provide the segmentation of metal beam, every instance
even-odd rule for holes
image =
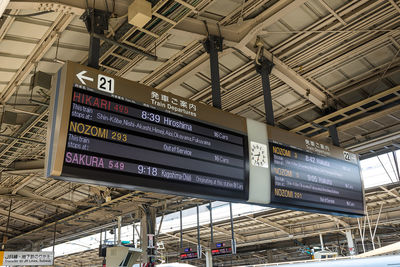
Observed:
[[[13,212],[11,212],[10,215],[12,218],[25,222],[32,224],[38,225],[42,225],[43,223],[42,221],[36,218],[29,216],[23,215]],[[0,215],[7,216],[8,216],[9,211],[1,209],[0,210]]]
[[[136,193],[129,193],[117,198],[115,198],[98,206],[86,209],[82,211],[76,213],[64,218],[57,221],[57,224],[64,223],[75,220],[81,216],[85,216],[85,215],[95,211],[97,211],[102,208],[104,208],[118,202],[125,201],[123,200],[130,199],[131,202],[132,200],[132,196]],[[27,232],[21,234],[10,239],[9,241],[23,238],[30,235],[37,233],[40,233],[49,229],[53,229],[54,225],[54,222],[51,222]],[[132,201],[137,202],[137,199]]]
[[[400,140],[400,132],[395,132],[389,134],[378,137],[376,137],[372,140],[370,140],[346,147],[346,149],[348,149],[354,152],[361,153],[366,150],[371,150],[377,147],[377,146],[382,147],[385,145],[394,143],[397,141],[395,140]]]
[[[225,235],[229,236],[231,239],[231,232],[230,230],[226,230],[224,229],[220,226],[214,226],[214,229],[218,232],[220,232],[224,234]],[[236,238],[243,242],[246,242],[246,237],[242,235],[235,232],[235,238]]]
[[[390,195],[397,199],[399,202],[400,200],[400,195],[398,191],[397,192],[396,188],[390,190],[383,186],[379,186],[379,187]]]
[[[158,59],[157,56],[154,55],[147,52],[143,50],[141,50],[132,46],[126,45],[110,39],[103,35],[94,33],[90,35],[92,36],[99,39],[116,46],[120,47],[137,54],[144,55],[144,56],[153,60],[157,60]]]
[[[35,179],[36,179],[36,175],[32,174],[31,174],[26,177],[20,182],[16,185],[14,187],[11,193],[12,194],[14,195],[21,189]]]
[[[371,115],[364,116],[361,118],[344,124],[337,127],[337,131],[344,131],[349,129],[363,124],[380,118],[387,115],[397,111],[400,109],[397,105],[393,106],[393,107],[385,109],[381,111],[370,114]],[[313,138],[319,139],[328,136],[328,130],[317,135],[313,136]]]
[[[321,214],[326,217],[327,217],[332,220],[336,222],[346,228],[350,228],[351,227],[350,224],[349,224],[342,220],[334,216],[325,214]]]
[[[398,4],[393,0],[389,0],[389,1],[396,10],[400,13],[400,8]]]
[[[290,230],[285,227],[281,225],[266,218],[260,217],[256,217],[253,215],[248,215],[244,217],[246,217],[254,221],[257,221],[281,231],[288,235],[290,235]]]
[[[293,132],[300,132],[305,129],[310,127],[314,129],[307,132],[306,134],[310,134],[321,129],[314,126],[320,124],[325,121],[328,121],[328,123],[323,125],[326,127],[333,125],[346,120],[350,118],[364,113],[375,108],[394,101],[400,97],[398,91],[400,91],[400,85],[399,85],[370,97],[356,103],[348,106],[337,111],[329,114],[325,116],[319,118],[311,122],[302,125],[291,130]],[[386,102],[380,101],[375,101],[391,94],[395,94],[397,96],[384,101]],[[341,116],[344,117],[333,122],[329,120],[337,116]],[[359,109],[360,110],[349,115],[344,114],[355,109]],[[371,105],[367,108],[362,108],[362,106],[369,103],[374,103],[374,105]]]
[[[8,6],[9,9],[26,10],[51,11],[60,12],[66,14],[72,14],[80,16],[84,13],[87,7],[86,5],[86,1],[66,0],[56,0],[36,1],[16,0],[12,0]],[[126,14],[131,1],[121,0],[123,1],[115,1],[115,8],[114,13],[119,16],[122,16]],[[113,11],[106,7],[105,1],[96,1],[95,5],[96,9],[107,11]],[[93,6],[94,2],[89,0],[89,8]],[[110,2],[109,5],[111,7]]]
[[[345,26],[348,24],[332,9],[324,0],[319,0],[319,1],[333,16]]]
[[[15,229],[13,229],[9,227],[8,226],[8,230],[6,227],[2,226],[0,226],[0,231],[4,232],[1,234],[5,234],[6,231],[9,233],[6,235],[11,236],[14,234],[18,234],[21,233],[21,232]]]
[[[20,195],[0,195],[0,199],[13,199],[19,201],[31,202],[35,202],[39,204],[48,204],[53,206],[66,205],[71,205],[76,207],[79,206],[90,207],[94,207],[99,206],[95,203],[86,202],[80,201],[73,201],[63,200],[51,199],[43,197],[24,196]]]
[[[239,50],[245,55],[253,59],[255,58],[256,54],[253,49],[246,46],[250,41],[254,41],[257,33],[256,29],[260,30],[274,23],[282,16],[305,2],[302,0],[300,1],[294,1],[289,5],[282,7],[283,1],[279,1],[274,7],[267,10],[256,18],[245,22],[240,26],[235,25],[235,27],[225,26],[220,27],[221,36],[224,38],[224,43],[228,46],[234,47]],[[270,52],[264,49],[264,56],[275,64],[272,74],[293,88],[298,94],[307,99],[318,107],[323,108],[326,104],[326,95],[320,89],[300,75],[279,59],[274,57]],[[206,37],[208,34],[204,26],[204,22],[202,21],[191,18],[187,18],[175,26],[175,30],[180,30],[183,32],[187,32],[201,36]],[[212,24],[208,24],[208,29],[210,34],[218,34],[219,31],[217,26]],[[276,14],[270,14],[271,10],[276,10]],[[272,16],[267,19],[265,18],[265,14]],[[264,18],[264,22],[260,24],[261,18]],[[278,6],[283,9],[280,10],[275,6]]]
[[[32,170],[36,171],[41,170],[43,171],[45,165],[44,163],[44,159],[40,159],[38,160],[18,161],[16,161],[9,165],[9,169],[10,168],[13,170],[9,172],[13,172],[22,171],[28,172]]]
[[[57,39],[59,33],[64,31],[65,29],[74,18],[74,15],[69,15],[59,14],[50,28],[45,33],[32,51],[28,58],[24,62],[20,68],[15,74],[6,87],[2,91],[0,95],[0,101],[5,102],[12,96],[16,89],[26,78],[33,69],[36,62],[39,62],[44,55],[51,47]]]

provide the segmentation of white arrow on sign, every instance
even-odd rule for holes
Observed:
[[[88,77],[83,75],[87,73],[87,71],[81,71],[80,73],[76,74],[77,78],[81,81],[79,82],[83,83],[85,86],[86,84],[84,80],[87,80],[93,82],[94,79],[90,77]]]

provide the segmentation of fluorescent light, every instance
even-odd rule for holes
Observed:
[[[0,16],[1,18],[3,14],[10,1],[11,0],[0,0]]]

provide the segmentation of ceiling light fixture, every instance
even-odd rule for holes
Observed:
[[[0,18],[1,18],[4,12],[10,1],[11,0],[0,0]]]

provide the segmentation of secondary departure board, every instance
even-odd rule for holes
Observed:
[[[184,195],[223,200],[244,201],[248,199],[248,153],[245,121],[241,118],[205,105],[187,100],[180,97],[116,77],[111,77],[98,71],[71,62],[58,75],[57,86],[52,106],[53,114],[51,134],[53,139],[49,147],[48,176],[73,181]]]
[[[269,146],[271,181],[271,204],[279,207],[312,211],[321,211],[335,214],[358,215],[364,215],[364,203],[363,188],[358,161],[356,155],[329,144],[323,143],[275,128],[270,127],[268,132],[270,141]]]

